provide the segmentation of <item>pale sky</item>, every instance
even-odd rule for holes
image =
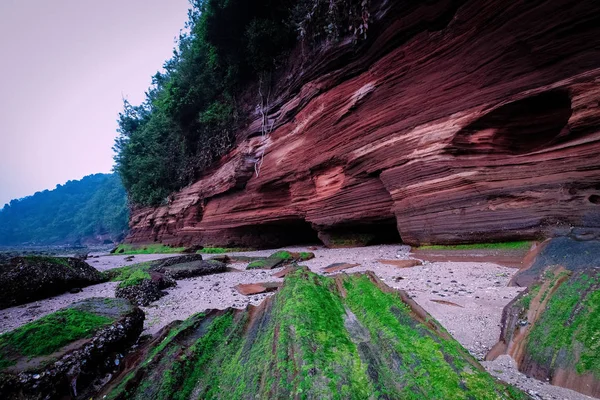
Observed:
[[[110,172],[113,164],[112,146],[116,133],[118,112],[122,109],[123,95],[134,104],[141,103],[153,75],[172,54],[175,40],[187,19],[188,0],[0,0],[0,208],[11,199],[23,197],[93,173]]]

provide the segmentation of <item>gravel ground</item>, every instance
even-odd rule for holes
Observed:
[[[369,270],[373,271],[389,286],[404,290],[435,318],[477,359],[481,360],[499,338],[501,316],[504,306],[520,292],[521,288],[507,287],[508,282],[517,270],[489,263],[469,262],[436,262],[410,268],[400,268],[380,263],[379,259],[410,259],[408,246],[384,245],[358,248],[309,250],[305,247],[286,247],[291,251],[314,251],[316,258],[302,263],[315,272],[322,273],[322,269],[330,264],[344,262],[361,264],[345,271],[349,273]],[[168,295],[142,309],[146,312],[145,333],[153,334],[172,321],[185,319],[194,314],[208,309],[243,308],[250,304],[257,304],[271,294],[244,296],[232,288],[239,283],[271,282],[282,281],[271,276],[282,268],[269,271],[259,270],[245,270],[245,264],[231,264],[237,271],[207,276],[179,280],[176,287],[168,290]],[[107,283],[85,288],[79,294],[65,294],[41,301],[0,311],[0,333],[9,330],[40,317],[81,299],[96,296],[113,297],[116,283]],[[504,355],[493,362],[481,362],[490,373],[521,388],[537,399],[549,400],[576,399],[592,399],[585,395],[529,378],[519,372],[510,357]],[[87,261],[100,270],[173,256],[169,255],[136,255],[131,262],[125,262],[125,256],[100,255]],[[275,250],[235,253],[239,255],[264,256],[272,254]],[[456,305],[440,304],[431,300],[443,300]]]

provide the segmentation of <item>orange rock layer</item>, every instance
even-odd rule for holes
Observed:
[[[274,100],[268,107],[268,134],[262,135],[262,119],[258,112],[239,135],[236,147],[199,181],[174,194],[165,207],[133,209],[128,242],[266,246],[321,240],[329,244],[337,237],[352,234],[384,239],[399,235],[405,243],[457,243],[545,237],[568,232],[573,226],[600,230],[600,3],[594,0],[568,1],[435,0],[427,2],[373,1],[368,39],[358,46],[350,40],[324,45],[307,56],[296,55],[274,86]]]

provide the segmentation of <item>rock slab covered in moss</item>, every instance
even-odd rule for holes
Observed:
[[[391,290],[371,275],[340,275],[335,278],[319,276],[303,268],[289,274],[279,292],[256,307],[240,310],[210,311],[169,327],[148,347],[140,352],[136,366],[119,376],[101,396],[111,399],[273,399],[277,398],[328,399],[525,399],[526,395],[492,377],[438,324],[404,294]]]
[[[182,279],[219,273],[226,272],[227,268],[225,263],[215,260],[195,260],[191,261],[184,261],[175,263],[162,264],[152,270],[166,275],[174,279]]]
[[[79,288],[103,282],[105,278],[95,269],[80,259],[72,258],[37,256],[26,256],[24,257],[15,257],[4,263],[0,264],[0,309],[22,304],[64,293],[74,288]]]
[[[143,328],[144,314],[140,309],[131,305],[126,299],[92,298],[77,303],[0,336],[0,398],[9,400],[14,399],[36,399],[89,398],[103,382],[105,375],[118,372],[121,356],[139,336]]]
[[[500,341],[486,358],[494,359],[498,354],[509,353],[517,362],[521,371],[530,376],[581,392],[588,395],[600,397],[600,259],[598,255],[600,244],[597,240],[581,241],[565,238],[556,238],[545,244],[530,267],[518,273],[513,279],[514,283],[528,286],[527,290],[506,306],[503,315],[503,326]]]

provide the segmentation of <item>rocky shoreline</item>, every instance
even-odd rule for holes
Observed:
[[[349,273],[371,271],[388,286],[403,290],[432,316],[493,375],[513,383],[530,394],[533,398],[553,400],[564,399],[590,399],[590,397],[526,377],[518,371],[508,358],[501,358],[493,362],[483,362],[484,357],[500,337],[502,312],[505,306],[524,289],[507,285],[519,269],[487,262],[459,261],[444,262],[438,261],[432,262],[424,261],[419,265],[401,268],[384,261],[413,259],[408,246],[390,245],[364,247],[337,249],[294,247],[284,248],[292,252],[314,252],[315,258],[301,262],[315,273],[324,274],[323,269],[335,263],[352,263],[357,265],[343,271]],[[164,327],[178,320],[184,320],[197,313],[211,309],[223,310],[228,308],[245,309],[249,304],[258,305],[273,293],[266,293],[244,296],[235,289],[236,285],[265,282],[283,282],[282,278],[274,276],[286,268],[281,266],[272,270],[246,269],[246,263],[234,263],[229,265],[228,272],[182,279],[177,281],[177,286],[167,290],[166,295],[143,309],[146,315],[144,326],[144,334],[156,334]],[[68,293],[20,306],[0,310],[0,334],[32,321],[82,299],[93,297],[113,297],[117,282],[108,282],[83,288],[81,293]],[[89,261],[95,261],[92,265],[121,265],[125,256],[97,255]],[[276,250],[259,251],[230,253],[230,255],[250,257],[267,257]],[[136,255],[130,263],[164,258],[165,255]]]

